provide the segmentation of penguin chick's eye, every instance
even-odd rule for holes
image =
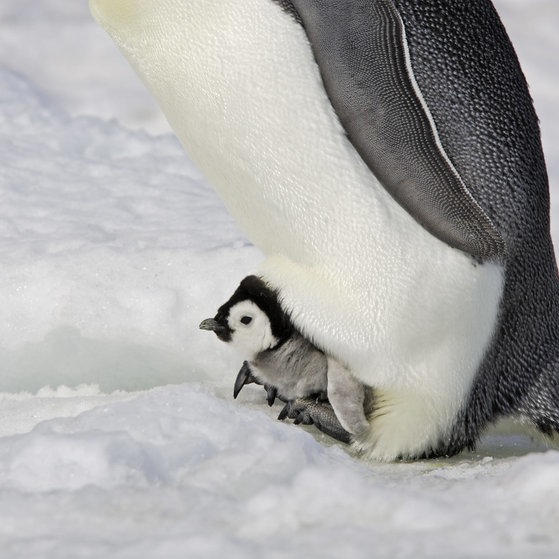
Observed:
[[[245,325],[247,325],[251,323],[252,321],[252,317],[247,315],[244,315],[240,320],[241,323]]]

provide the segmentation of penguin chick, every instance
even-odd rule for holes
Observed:
[[[365,412],[371,393],[337,362],[328,357],[295,329],[288,315],[282,309],[276,292],[272,290],[257,276],[249,276],[244,278],[238,288],[229,300],[219,308],[215,317],[204,320],[200,325],[201,329],[213,331],[219,339],[230,344],[247,359],[236,378],[234,393],[235,398],[244,385],[253,382],[265,385],[269,406],[278,397],[286,403],[278,419],[293,418],[296,423],[315,424],[320,430],[341,441],[349,442],[352,435],[362,435],[369,427]]]

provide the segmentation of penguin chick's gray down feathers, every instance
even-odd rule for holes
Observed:
[[[318,428],[337,439],[348,443],[351,435],[358,435],[367,430],[368,424],[365,413],[372,393],[336,363],[302,336],[293,326],[288,316],[282,309],[276,292],[268,287],[261,279],[255,276],[248,276],[241,281],[240,285],[228,301],[219,308],[215,317],[202,321],[200,328],[214,332],[220,340],[227,342],[247,359],[237,377],[234,393],[235,398],[243,385],[252,382],[265,385],[268,396],[268,404],[272,404],[276,396],[287,403],[280,415],[280,420],[288,416],[304,423],[314,423]],[[331,405],[324,403],[327,397]]]

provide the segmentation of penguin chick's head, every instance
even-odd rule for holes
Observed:
[[[247,276],[241,283],[230,299],[219,308],[215,317],[202,321],[199,328],[213,331],[219,339],[230,344],[246,358],[252,359],[259,353],[276,347],[292,335],[293,329],[289,318],[280,306],[277,293],[271,289],[259,278],[255,276]]]

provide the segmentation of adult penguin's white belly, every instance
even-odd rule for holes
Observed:
[[[317,345],[349,367],[354,375],[377,390],[377,411],[372,418],[369,437],[360,443],[370,457],[381,459],[419,455],[436,446],[438,440],[446,435],[466,399],[495,328],[503,283],[502,268],[495,257],[478,261],[429,232],[385,190],[351,143],[328,97],[304,27],[272,0],[91,0],[92,13],[111,35],[157,99],[184,146],[248,236],[268,256],[259,272],[278,291],[296,326]]]

